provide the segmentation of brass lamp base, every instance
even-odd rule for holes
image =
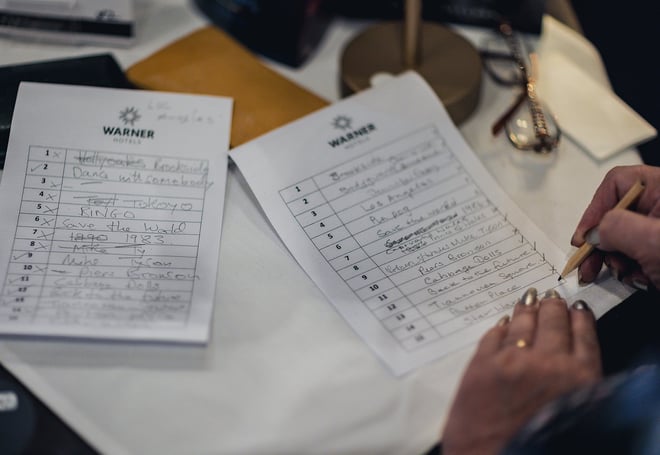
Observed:
[[[405,67],[403,51],[404,45],[402,38],[404,30],[402,22],[386,22],[370,27],[352,40],[346,47],[341,58],[341,75],[342,95],[346,96],[370,87],[372,77],[379,73],[398,74],[408,69],[416,70],[429,84],[443,103],[453,121],[458,124],[465,120],[476,108],[479,98],[482,71],[480,54],[468,40],[440,24],[422,23],[420,32],[419,63],[411,68]]]

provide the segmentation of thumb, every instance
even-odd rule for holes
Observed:
[[[624,209],[613,209],[605,214],[599,225],[600,243],[598,248],[605,251],[617,251],[640,263],[644,263],[647,256],[657,256],[658,246],[660,242],[660,219],[654,218]]]

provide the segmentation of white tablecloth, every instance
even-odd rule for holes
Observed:
[[[207,347],[28,339],[4,339],[0,345],[0,361],[72,426],[103,453],[158,454],[280,454],[339,453],[419,454],[431,446],[436,440],[469,351],[455,353],[401,378],[394,378],[338,314],[292,258],[262,214],[236,167],[231,165],[221,247],[212,338]],[[557,244],[567,251],[571,234],[582,211],[606,171],[614,165],[640,163],[639,155],[632,149],[599,164],[566,139],[557,153],[545,158],[517,152],[504,137],[491,138],[489,124],[509,104],[512,95],[485,78],[478,111],[459,128],[482,161],[510,195]],[[138,43],[130,49],[109,49],[20,42],[0,37],[0,65],[112,51],[122,66],[127,67],[206,22],[185,2],[173,0],[138,4]],[[336,19],[314,56],[297,71],[270,62],[273,67],[329,100],[338,100],[338,60],[343,44],[365,24]]]

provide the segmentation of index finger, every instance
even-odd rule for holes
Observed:
[[[614,251],[619,252],[632,259],[644,267],[658,262],[657,255],[656,239],[660,238],[660,220],[625,210],[613,210],[606,215],[600,225],[600,243],[599,248],[605,251]]]
[[[569,353],[571,350],[571,335],[569,315],[565,301],[557,295],[556,297],[544,298],[539,305],[538,318],[538,326],[534,343],[534,348],[546,354],[558,353]]]
[[[598,225],[605,214],[614,207],[632,185],[639,179],[646,180],[646,173],[643,166],[620,166],[614,168],[608,172],[594,194],[592,199],[582,216],[577,226],[571,241],[574,246],[581,246],[585,241],[584,236],[588,230]]]

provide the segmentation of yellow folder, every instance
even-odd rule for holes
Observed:
[[[127,69],[127,77],[139,88],[164,91],[226,96],[234,98],[234,107],[230,145],[234,147],[327,105],[327,101],[270,69],[252,53],[227,34],[214,26],[206,26],[176,41]]]

